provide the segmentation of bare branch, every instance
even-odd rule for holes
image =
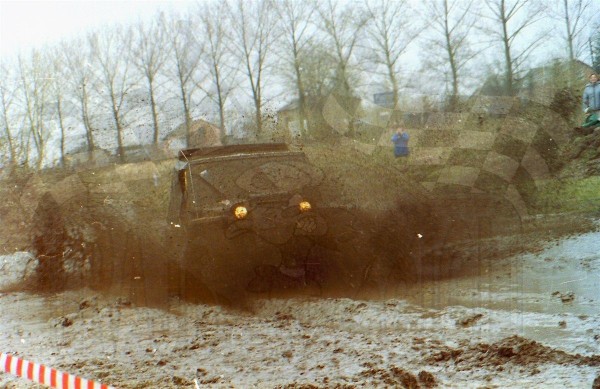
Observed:
[[[169,16],[166,29],[169,43],[172,49],[171,52],[169,75],[174,80],[177,87],[177,95],[181,102],[185,120],[187,145],[190,146],[192,122],[192,105],[194,94],[198,90],[197,86],[201,78],[198,74],[198,65],[204,53],[204,41],[195,39],[194,34],[194,28],[192,18],[188,16],[183,17],[179,15],[174,14]]]
[[[380,0],[376,1],[365,1],[365,6],[369,20],[366,26],[366,32],[369,37],[369,42],[376,46],[368,51],[369,62],[386,67],[385,78],[391,87],[393,96],[393,106],[397,107],[399,98],[399,88],[398,73],[400,72],[399,59],[409,46],[419,35],[423,31],[423,27],[418,26],[413,22],[412,11],[408,2],[404,0],[395,1],[389,0]]]
[[[475,26],[478,10],[473,0],[466,3],[453,0],[430,0],[425,3],[425,19],[437,21],[436,35],[429,38],[429,44],[440,49],[428,51],[427,54],[440,59],[438,63],[445,67],[449,66],[450,73],[451,91],[448,109],[452,110],[456,109],[460,92],[462,73],[468,63],[480,52],[471,44],[470,33]]]
[[[246,76],[251,88],[255,111],[255,122],[258,136],[262,136],[263,127],[262,123],[263,93],[265,71],[268,66],[268,60],[276,34],[276,21],[273,2],[269,0],[260,0],[253,2],[246,2],[238,0],[231,15],[230,21],[232,25],[235,45],[237,53],[241,58],[244,67]]]
[[[123,135],[125,127],[125,116],[127,111],[123,109],[123,104],[130,89],[136,84],[137,80],[131,78],[131,61],[130,57],[132,40],[130,31],[118,27],[113,30],[104,30],[101,34],[96,32],[91,34],[88,39],[92,49],[92,54],[95,61],[99,68],[100,79],[105,90],[104,97],[111,113],[114,123],[117,136],[118,154],[122,159],[125,158],[124,151]]]
[[[502,32],[498,34],[493,34],[497,42],[501,43],[504,51],[504,58],[505,72],[504,77],[505,89],[505,93],[511,96],[517,93],[517,85],[518,75],[521,70],[521,66],[529,57],[535,48],[539,47],[541,38],[537,38],[527,43],[523,49],[518,49],[516,43],[521,43],[523,38],[527,39],[527,32],[531,26],[538,22],[542,19],[541,8],[541,4],[534,0],[513,0],[512,2],[508,0],[485,0],[485,4],[491,12],[492,16],[491,20],[495,23],[497,30]]]
[[[148,89],[149,103],[153,124],[153,143],[157,145],[159,137],[158,109],[156,99],[156,81],[157,77],[162,70],[168,59],[170,54],[167,42],[166,23],[164,14],[157,14],[154,20],[147,26],[140,22],[135,26],[132,59],[138,71],[143,75]]]

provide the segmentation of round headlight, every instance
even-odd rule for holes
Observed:
[[[248,212],[247,208],[243,206],[236,206],[234,210],[234,214],[235,218],[239,220],[243,219],[247,216]]]
[[[299,203],[299,210],[302,212],[309,211],[311,208],[311,204],[307,201],[303,201]]]

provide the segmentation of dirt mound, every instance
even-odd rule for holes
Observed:
[[[515,335],[491,344],[482,343],[463,349],[445,347],[426,358],[427,363],[436,364],[451,362],[455,365],[463,365],[470,368],[476,367],[485,368],[495,367],[502,371],[504,365],[509,364],[528,368],[535,372],[538,366],[546,364],[600,366],[600,355],[589,356],[573,355]]]
[[[575,170],[585,176],[600,175],[600,127],[593,129],[585,129],[585,131],[579,131],[569,144],[565,148],[563,152],[564,157],[571,162],[571,170]]]
[[[373,363],[364,363],[363,365],[366,369],[362,371],[359,375],[367,380],[371,385],[378,386],[380,385],[412,389],[436,387],[435,377],[430,373],[426,371],[422,371],[415,375],[404,369],[395,366],[391,366],[387,369],[377,368]]]

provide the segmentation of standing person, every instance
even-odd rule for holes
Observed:
[[[390,140],[394,143],[394,154],[396,157],[405,156],[409,156],[408,140],[409,142],[409,134],[399,127]]]
[[[600,111],[600,84],[598,81],[598,76],[596,73],[592,73],[589,77],[589,83],[585,86],[583,94],[583,109],[586,114],[586,118],[583,127],[589,127],[598,124]]]

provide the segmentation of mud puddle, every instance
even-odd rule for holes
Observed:
[[[497,260],[483,260],[475,264],[479,275],[424,283],[398,291],[398,296],[426,309],[445,310],[461,307],[475,310],[481,315],[498,321],[493,327],[506,330],[512,329],[521,336],[576,353],[600,354],[600,255],[600,232],[591,232],[547,243],[535,252]]]
[[[475,275],[436,281],[423,282],[396,289],[397,294],[420,306],[440,309],[448,306],[459,305],[470,307],[483,307],[491,309],[498,309],[557,314],[561,313],[592,314],[600,312],[600,232],[592,232],[547,243],[535,252],[502,259],[482,259],[466,265],[477,269]]]
[[[408,382],[418,383],[422,387],[565,387],[569,388],[592,387],[600,365],[600,312],[598,285],[593,282],[600,274],[600,233],[595,232],[548,243],[534,253],[493,260],[479,260],[470,276],[401,286],[383,291],[379,300],[303,298],[256,300],[253,312],[234,312],[218,307],[173,300],[168,309],[153,309],[136,305],[123,298],[101,295],[89,289],[73,290],[45,296],[19,292],[5,292],[0,295],[0,350],[122,388],[193,388],[198,387],[223,388],[334,387],[401,387]],[[0,373],[0,387],[31,388],[37,387],[13,376]]]

